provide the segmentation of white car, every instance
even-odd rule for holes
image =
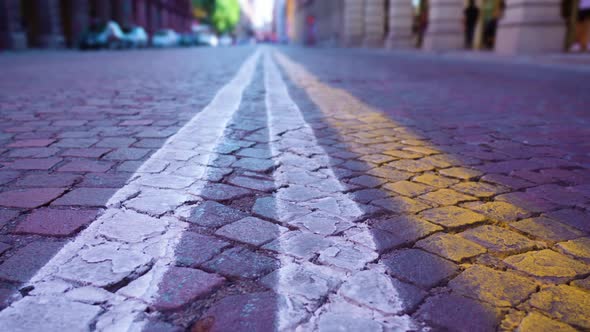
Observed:
[[[219,42],[217,36],[211,33],[204,32],[198,34],[197,41],[198,45],[201,45],[214,47],[218,46]]]
[[[222,35],[219,39],[219,45],[222,46],[231,46],[233,43],[233,38],[228,35]]]
[[[177,46],[179,42],[179,36],[174,30],[170,29],[163,29],[155,32],[152,38],[152,45],[155,47],[168,47]]]
[[[123,40],[127,47],[136,48],[142,48],[147,46],[148,42],[148,36],[144,28],[137,26],[132,27],[123,29],[124,35]]]

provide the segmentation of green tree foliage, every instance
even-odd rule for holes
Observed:
[[[193,5],[202,9],[208,13],[208,21],[218,33],[226,33],[232,31],[240,20],[240,6],[238,0],[193,0]]]

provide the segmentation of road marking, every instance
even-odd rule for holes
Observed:
[[[77,331],[89,329],[91,324],[95,324],[97,331],[140,331],[147,321],[146,308],[157,296],[159,282],[166,271],[175,261],[174,252],[182,234],[188,225],[179,219],[180,215],[176,208],[187,202],[196,200],[207,178],[207,168],[216,156],[214,150],[223,137],[226,126],[240,106],[243,92],[250,85],[261,51],[256,51],[243,64],[234,78],[219,91],[209,105],[196,115],[141,166],[126,185],[116,192],[107,204],[107,210],[71,242],[65,245],[28,283],[35,288],[26,296],[0,312],[0,331]],[[113,293],[104,289],[131,280],[126,286]],[[186,166],[193,166],[187,171]]]
[[[282,267],[264,279],[280,294],[277,317],[279,330],[348,329],[352,326],[409,330],[415,326],[410,317],[398,315],[402,310],[404,300],[398,296],[396,288],[381,266],[371,264],[378,256],[375,243],[366,224],[356,222],[363,214],[362,208],[350,198],[331,168],[329,156],[318,143],[312,129],[306,121],[296,103],[291,99],[285,83],[268,50],[264,57],[267,114],[269,123],[270,147],[278,167],[275,173],[275,186],[279,188],[275,197],[277,213],[281,222],[299,229],[288,232],[279,238],[277,247]],[[309,209],[308,215],[292,217],[293,208]],[[314,256],[316,263],[309,262]]]

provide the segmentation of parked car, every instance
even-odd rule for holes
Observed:
[[[199,33],[197,38],[198,40],[198,45],[208,46],[215,47],[219,44],[219,41],[216,35],[206,32],[201,32],[203,33]]]
[[[197,45],[197,38],[195,34],[191,33],[184,33],[180,35],[180,37],[179,42],[181,46],[193,46]]]
[[[170,29],[163,29],[154,33],[152,40],[152,46],[157,47],[169,47],[178,45],[180,39],[178,34],[174,30]]]
[[[222,35],[219,39],[219,45],[222,46],[231,46],[233,43],[233,39],[231,36],[227,35]]]
[[[124,47],[125,38],[125,34],[117,23],[113,21],[109,21],[102,23],[96,23],[91,25],[82,36],[79,47],[82,49],[99,49],[104,48],[115,49]]]
[[[137,26],[133,26],[123,29],[124,35],[124,43],[126,47],[135,48],[145,48],[148,44],[148,36],[144,28]]]

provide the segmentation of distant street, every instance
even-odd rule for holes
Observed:
[[[0,331],[476,331],[517,330],[525,332],[590,330],[590,68],[531,60],[358,49],[333,49],[262,46],[85,52],[62,51],[0,54]]]

